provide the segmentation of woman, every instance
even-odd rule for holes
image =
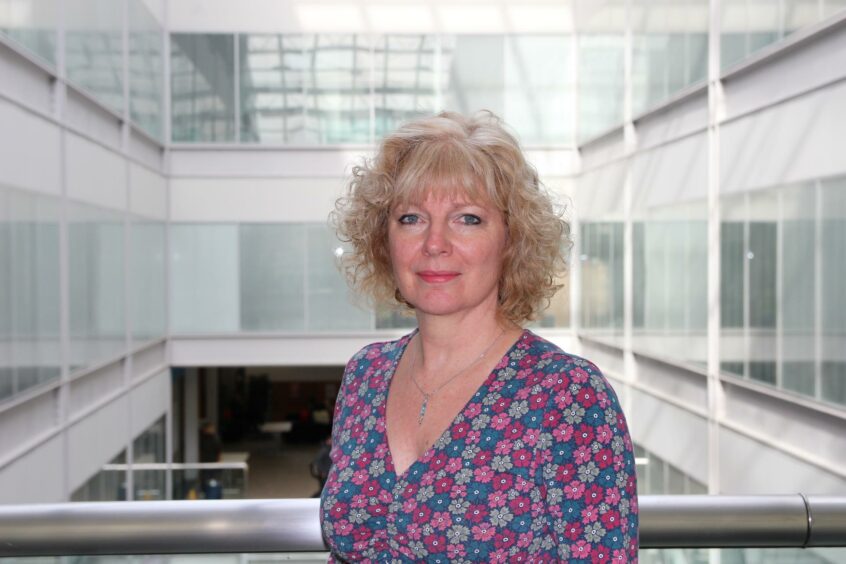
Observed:
[[[534,317],[554,293],[569,229],[540,187],[536,171],[527,164],[515,139],[488,113],[471,118],[447,113],[406,124],[383,141],[375,160],[355,169],[348,195],[338,201],[335,219],[340,235],[353,246],[346,267],[352,283],[378,301],[394,300],[414,311],[419,329],[398,340],[365,346],[347,365],[338,399],[333,429],[332,468],[322,494],[321,515],[323,532],[334,559],[341,561],[635,561],[637,557],[637,513],[634,459],[625,421],[614,392],[594,364],[566,353],[520,326]]]

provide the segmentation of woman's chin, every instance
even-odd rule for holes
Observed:
[[[430,316],[444,317],[456,315],[462,315],[474,312],[476,310],[480,311],[483,309],[481,304],[474,304],[470,305],[462,303],[458,303],[447,301],[421,300],[417,303],[413,304],[417,315]]]

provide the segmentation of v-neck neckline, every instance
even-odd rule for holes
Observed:
[[[387,451],[385,469],[393,473],[397,480],[407,480],[413,468],[428,461],[434,454],[445,435],[453,429],[457,424],[466,420],[466,412],[469,406],[476,401],[478,396],[494,382],[501,371],[500,366],[505,358],[510,357],[516,348],[530,333],[529,329],[524,328],[517,339],[500,358],[482,383],[470,397],[443,431],[401,474],[397,472],[394,462],[394,458],[388,438],[387,408],[391,384],[397,369],[413,337],[417,335],[419,328],[404,337],[404,341],[398,349],[389,371],[384,378],[383,389],[384,399],[379,407],[379,416],[384,424],[380,426],[383,430],[382,437]]]

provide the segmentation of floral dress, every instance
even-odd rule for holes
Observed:
[[[526,329],[438,440],[400,476],[396,474],[386,436],[386,406],[391,377],[413,333],[393,342],[371,344],[357,353],[346,366],[333,426],[332,467],[321,498],[322,532],[331,552],[331,561],[525,562],[585,561],[590,562],[636,562],[638,515],[632,443],[616,395],[598,369],[588,361],[562,352],[559,348]]]

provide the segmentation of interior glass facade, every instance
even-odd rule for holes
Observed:
[[[171,34],[171,123],[173,141],[198,142],[234,142],[236,138],[235,120],[234,39],[233,35],[217,34],[176,34]]]
[[[69,276],[70,308],[70,337],[71,371],[85,368],[119,355],[127,346],[124,305],[126,296],[125,291],[124,249],[125,219],[122,213],[86,204],[72,202],[68,204]]]
[[[708,0],[695,0],[683,2],[683,11],[668,9],[668,4],[645,0],[635,0],[631,3],[632,51],[632,106],[634,115],[640,114],[689,86],[704,83],[707,77],[708,43]]]
[[[616,221],[584,222],[581,226],[581,254],[579,258],[581,262],[581,326],[587,334],[597,337],[614,340],[622,336],[624,319],[623,286],[623,223]]]
[[[373,38],[373,85],[374,137],[379,138],[405,121],[434,113],[440,105],[439,95],[449,81],[445,71],[436,72],[444,67],[442,62],[451,59],[451,48],[434,35],[381,35]]]
[[[574,86],[571,69],[573,53],[570,35],[428,35],[246,34],[234,36],[173,34],[174,141],[236,141],[228,130],[232,117],[228,101],[233,89],[238,91],[239,142],[250,143],[320,145],[372,143],[405,120],[445,109],[468,113],[486,107],[513,125],[526,145],[573,145]],[[190,132],[201,111],[204,124],[212,106],[224,133]],[[223,46],[232,41],[237,43],[237,63]],[[196,45],[219,45],[217,56]],[[212,66],[215,86],[206,85]],[[482,55],[489,61],[483,68],[476,63]]]
[[[68,80],[81,87],[116,112],[123,113],[124,94],[123,51],[124,3],[110,0],[65,0],[64,7],[67,25],[66,30],[66,71]]]
[[[843,9],[844,5],[843,0],[822,0],[818,1],[794,0],[722,0],[720,5],[721,13],[721,63],[723,70],[731,67],[769,45],[786,38],[791,34],[834,14]]]
[[[35,386],[58,380],[61,366],[59,351],[59,204],[54,198],[0,186],[0,352],[0,401],[13,397]]]
[[[315,223],[273,224],[175,224],[172,228],[172,328],[175,333],[279,332],[364,331],[374,327],[372,315],[363,305],[356,305],[338,268],[338,254],[344,249],[326,225]]]
[[[166,226],[164,222],[146,219],[135,215],[130,221],[130,229],[131,247],[129,260],[130,270],[130,308],[132,339],[134,343],[165,337],[167,322],[166,315],[166,297],[167,291],[165,246],[166,240]]]
[[[580,73],[578,89],[578,141],[585,141],[617,127],[623,122],[624,58],[624,38],[618,33],[596,33],[579,35],[579,68],[591,69],[591,73]]]
[[[142,0],[128,0],[129,18],[129,62],[130,118],[154,139],[161,140],[163,135],[164,118],[163,107],[164,94],[163,75],[163,30]]]
[[[844,197],[846,184],[843,177],[814,180],[794,185],[774,187],[723,197],[721,273],[722,368],[725,372],[819,400],[844,405],[844,339],[846,331],[842,313],[846,308],[840,284],[846,270]]]
[[[634,222],[632,226],[633,278],[633,346],[642,351],[704,365],[706,360],[707,324],[707,226],[705,206],[704,202],[650,211],[648,220]]]
[[[239,74],[241,134],[242,141],[311,144],[365,143],[371,140],[370,115],[370,74],[373,54],[369,36],[360,35],[243,35],[238,37],[240,74]]]

